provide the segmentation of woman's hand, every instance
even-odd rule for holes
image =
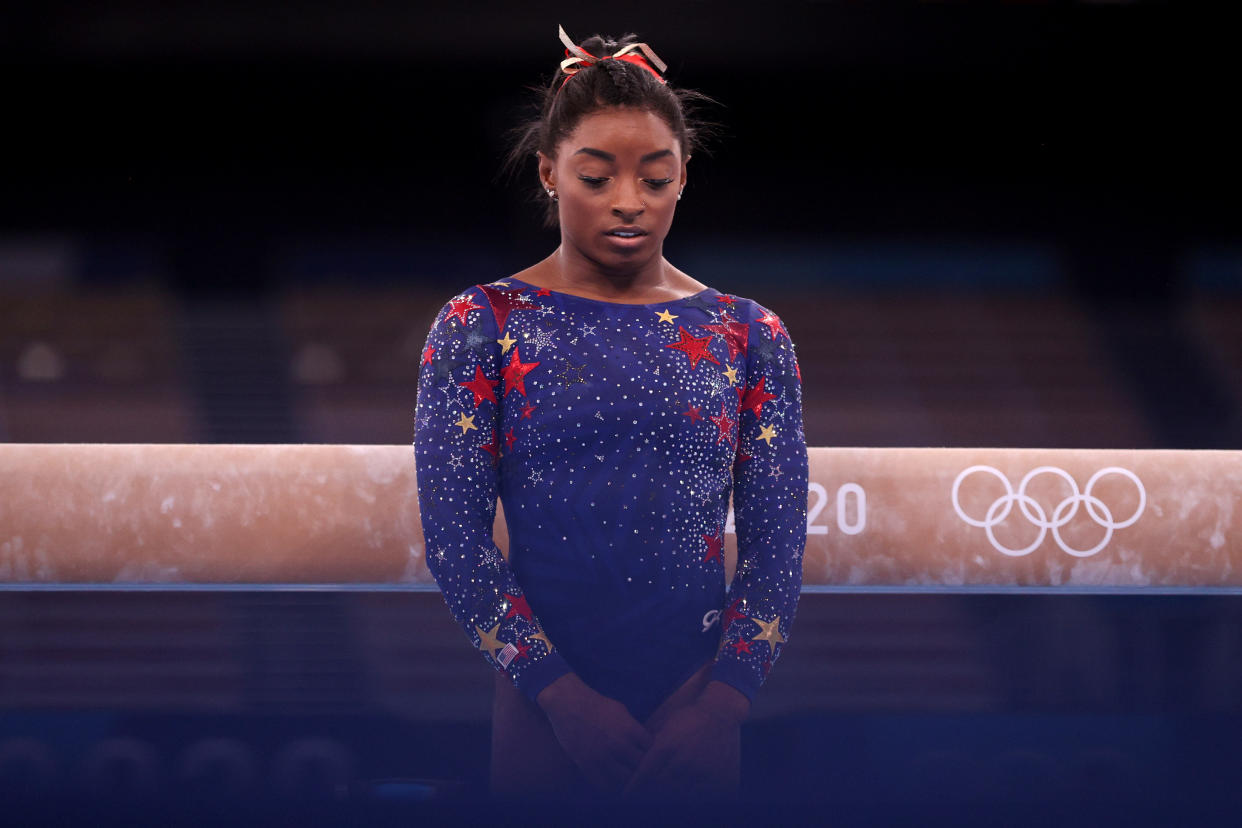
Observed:
[[[654,740],[625,790],[626,794],[666,796],[706,795],[718,793],[735,793],[740,783],[740,725],[749,713],[749,701],[737,690],[721,682],[712,681],[694,702],[671,711],[653,724],[655,728]]]
[[[544,711],[561,746],[591,784],[600,791],[614,793],[621,791],[637,769],[652,741],[650,733],[632,716],[624,705],[593,690],[571,672],[555,681],[538,694],[536,702]]]

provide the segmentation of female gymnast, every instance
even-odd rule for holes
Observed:
[[[807,502],[807,455],[802,425],[800,375],[791,339],[778,316],[748,298],[719,292],[674,267],[662,254],[687,179],[687,164],[701,134],[691,108],[705,96],[667,86],[659,57],[632,34],[616,42],[597,36],[576,45],[561,29],[567,57],[543,95],[539,117],[520,129],[511,159],[535,158],[550,223],[560,228],[560,244],[548,257],[511,277],[466,288],[444,305],[430,329],[420,368],[414,444],[427,562],[456,620],[497,670],[490,787],[499,795],[741,793],[739,729],[753,698],[787,641],[800,589]],[[736,574],[727,586],[723,548],[732,494],[738,547]],[[498,495],[503,504],[510,544],[506,560],[491,539]]]

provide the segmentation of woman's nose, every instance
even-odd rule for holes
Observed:
[[[613,208],[613,213],[624,216],[635,216],[646,210],[638,182],[632,183],[623,183],[615,189],[616,196]]]

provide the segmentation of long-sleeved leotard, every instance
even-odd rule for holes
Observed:
[[[789,635],[800,588],[806,531],[807,457],[802,425],[800,376],[791,339],[777,316],[750,300],[708,289],[677,301],[647,304],[610,303],[554,292],[512,278],[467,289],[443,306],[428,336],[420,371],[414,443],[427,562],[454,616],[481,650],[530,698],[570,669],[598,691],[624,703],[640,722],[702,665],[713,660],[712,675],[753,698]],[[738,540],[738,571],[726,590],[723,544],[731,492]],[[507,562],[491,540],[497,496],[502,500],[510,541]]]

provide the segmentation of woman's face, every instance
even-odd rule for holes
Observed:
[[[555,160],[540,154],[540,174],[543,185],[557,193],[562,242],[606,269],[628,269],[662,255],[662,244],[671,227],[678,195],[686,180],[686,160],[671,128],[657,114],[637,109],[614,107],[583,117],[573,132],[557,146]]]

